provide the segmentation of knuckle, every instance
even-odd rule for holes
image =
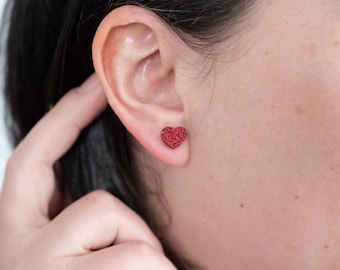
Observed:
[[[100,207],[101,209],[106,208],[110,208],[114,207],[115,208],[120,207],[122,203],[115,197],[108,192],[103,190],[97,190],[91,192],[87,195],[88,199],[92,205],[95,205],[96,207]]]
[[[130,256],[137,259],[138,261],[138,269],[143,270],[154,270],[158,269],[171,270],[175,270],[175,268],[166,257],[165,255],[158,252],[146,243],[138,241],[132,241],[134,242],[129,242],[128,247]]]
[[[113,195],[111,195],[107,192],[103,190],[98,190],[90,192],[87,196],[88,198],[91,203],[100,204],[106,204],[110,202],[111,200],[111,198],[109,198]]]
[[[6,165],[5,170],[6,175],[12,175],[18,172],[20,165],[19,166],[19,161],[16,154],[14,152],[9,158],[7,161]]]
[[[143,242],[138,241],[134,241],[129,243],[129,249],[132,255],[133,254],[138,258],[139,258],[146,261],[152,261],[150,260],[154,255],[154,251],[150,246]]]
[[[18,151],[18,148],[14,150],[14,151],[8,159],[6,164],[5,171],[5,176],[15,177],[16,176],[20,176],[24,174],[23,171],[30,171],[32,168],[31,164],[31,160],[29,160],[22,155],[22,151]]]

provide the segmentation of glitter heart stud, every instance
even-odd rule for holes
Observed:
[[[170,127],[165,127],[162,131],[161,133],[161,137],[164,143],[170,148],[174,149],[178,147],[186,140],[187,136],[187,132],[185,128],[181,127],[174,128]]]

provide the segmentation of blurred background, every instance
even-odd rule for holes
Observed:
[[[4,113],[3,90],[3,64],[4,59],[3,44],[3,40],[4,36],[2,32],[0,36],[1,37],[0,50],[0,87],[1,91],[0,98],[0,190],[2,185],[4,175],[4,171],[6,163],[7,160],[10,155],[11,150],[9,144],[4,123]],[[1,27],[3,27],[3,15],[4,7],[6,0],[0,0],[0,19]]]

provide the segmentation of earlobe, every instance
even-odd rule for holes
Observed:
[[[93,59],[96,72],[104,87],[110,105],[122,122],[130,132],[151,155],[167,164],[176,165],[183,165],[189,160],[189,143],[187,139],[182,141],[180,147],[172,148],[165,143],[162,130],[168,126],[174,127],[185,126],[185,112],[183,104],[181,91],[176,84],[176,55],[170,50],[171,42],[176,42],[176,37],[167,38],[173,34],[155,14],[142,8],[133,6],[125,6],[115,10],[108,14],[99,27],[95,36],[93,46]]]

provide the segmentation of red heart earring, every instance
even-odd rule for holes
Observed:
[[[170,148],[174,149],[178,147],[186,140],[187,136],[187,132],[185,128],[181,127],[174,128],[170,127],[165,127],[162,131],[161,133],[161,137],[164,143]]]

